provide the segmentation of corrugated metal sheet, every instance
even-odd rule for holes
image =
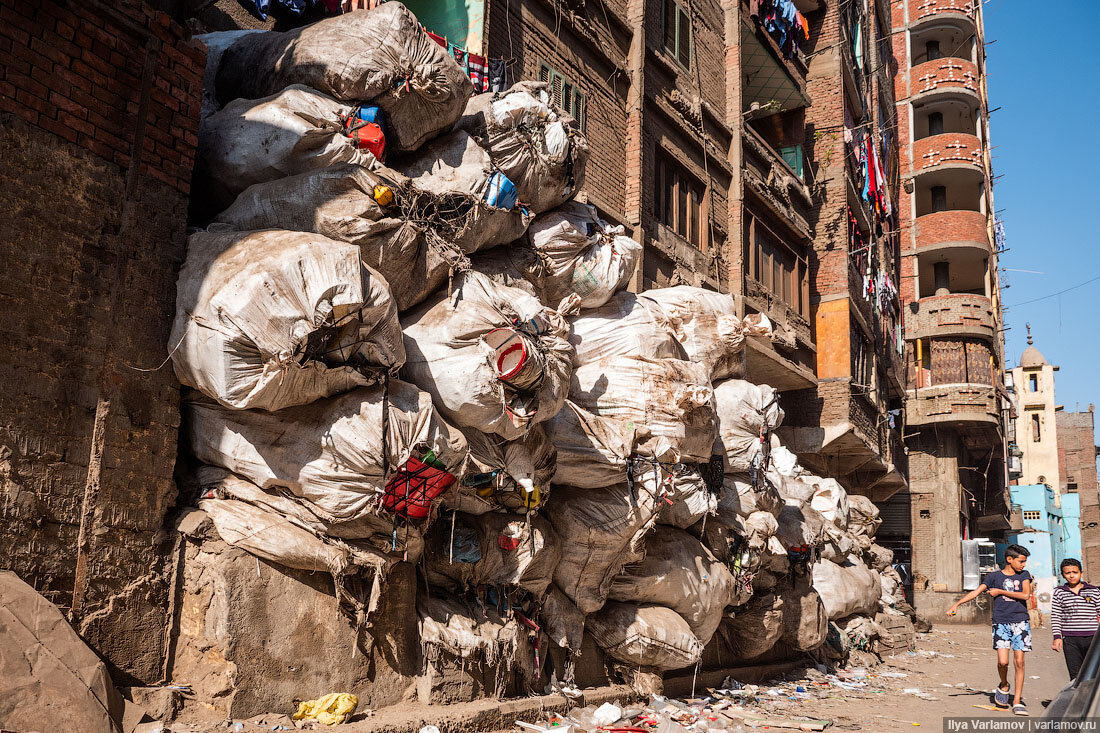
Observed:
[[[882,520],[882,524],[877,533],[876,537],[903,537],[907,539],[911,536],[911,498],[908,491],[899,491],[888,500],[877,504]]]

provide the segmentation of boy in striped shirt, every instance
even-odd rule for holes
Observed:
[[[1071,681],[1076,678],[1086,653],[1098,628],[1098,613],[1100,609],[1100,588],[1083,582],[1081,564],[1077,559],[1067,558],[1060,564],[1060,571],[1067,583],[1054,589],[1052,601],[1051,627],[1054,639],[1051,647],[1056,651],[1064,651],[1067,667]]]

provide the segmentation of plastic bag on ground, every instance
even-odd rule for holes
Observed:
[[[526,435],[516,441],[507,441],[471,428],[462,429],[470,449],[470,464],[456,492],[449,492],[444,498],[444,505],[466,513],[478,514],[501,509],[516,512],[527,512],[539,509],[549,496],[551,480],[555,472],[557,451],[540,424],[532,427]]]
[[[306,85],[335,98],[354,103],[370,102],[382,108],[389,123],[385,131],[393,147],[412,151],[436,133],[449,127],[460,117],[473,90],[471,82],[452,57],[422,31],[416,18],[399,2],[389,2],[367,12],[346,13],[283,33],[271,32],[246,36],[231,45],[222,55],[216,78],[218,99],[224,103],[234,98],[259,98],[274,94],[291,85]]]
[[[855,614],[869,614],[875,611],[881,595],[881,585],[880,576],[869,568],[858,558],[853,555],[847,558],[843,565],[824,560],[814,563],[813,568],[813,587],[820,595],[830,620],[834,620]]]
[[[686,360],[686,353],[676,340],[670,323],[660,308],[650,301],[630,292],[622,292],[616,294],[600,307],[588,310],[570,320],[574,329],[570,339],[576,350],[576,363],[584,364],[620,356],[634,356]]]
[[[416,520],[427,516],[432,498],[448,488],[464,468],[467,450],[464,436],[437,416],[428,394],[396,379],[384,385],[363,388],[335,397],[275,412],[231,410],[211,402],[193,400],[185,401],[186,435],[193,454],[201,461],[227,469],[266,490],[285,489],[309,504],[310,511],[332,523],[346,522],[388,510]]]
[[[387,169],[372,171],[360,165],[345,164],[253,185],[240,194],[230,207],[217,216],[215,221],[242,232],[269,228],[317,233],[331,239],[357,245],[364,262],[383,276],[389,285],[399,310],[403,311],[419,303],[446,283],[451,270],[464,266],[464,255],[454,244],[428,229],[415,215],[424,207],[419,199],[428,195],[410,190],[400,175]]]
[[[785,627],[785,602],[781,596],[773,593],[768,593],[757,596],[724,620],[718,630],[721,638],[739,660],[745,660],[757,657],[770,650],[782,637]]]
[[[549,309],[521,291],[500,286],[480,274],[470,272],[457,279],[452,293],[433,299],[402,318],[407,358],[402,375],[430,393],[440,413],[457,424],[510,439],[520,438],[535,424],[551,419],[561,408],[567,396],[572,365],[572,348],[566,339],[569,326],[557,312]]]
[[[327,726],[336,725],[344,723],[353,715],[358,704],[358,696],[348,693],[331,693],[319,699],[300,702],[297,710],[292,717],[296,720],[315,720]]]
[[[529,266],[523,269],[522,274],[532,283],[542,302],[554,306],[570,295],[575,294],[580,298],[578,306],[583,309],[595,308],[603,305],[617,292],[629,283],[641,255],[641,244],[623,234],[622,226],[612,226],[599,217],[594,207],[573,201],[534,217],[524,244],[535,253]]]
[[[645,291],[640,296],[656,304],[668,318],[678,341],[685,350],[689,360],[705,365],[710,372],[712,381],[737,376],[744,376],[742,322],[737,316],[737,306],[734,296],[702,288],[682,285]]]
[[[655,605],[612,602],[587,619],[586,627],[599,647],[611,657],[621,662],[662,670],[680,669],[697,663],[701,657],[702,647],[683,618],[670,609]]]
[[[339,123],[341,116],[349,113],[351,108],[313,89],[301,86],[291,86],[274,95],[260,99],[237,99],[204,120],[200,126],[199,145],[196,158],[196,179],[201,182],[201,191],[218,210],[229,205],[235,197],[251,185],[345,163],[374,167],[378,163],[371,152],[359,148],[343,131]]]
[[[554,570],[560,557],[560,546],[549,522],[537,513],[527,517],[522,515],[492,512],[477,516],[455,514],[436,523],[428,535],[425,564],[427,581],[434,586],[452,586],[459,591],[476,586],[518,586],[541,598],[551,583]],[[473,529],[477,551],[455,552],[463,549],[460,537]]]
[[[781,639],[791,648],[798,651],[811,651],[824,643],[828,630],[828,616],[818,593],[807,584],[797,583],[793,589],[785,594],[783,610],[784,627]]]
[[[715,452],[725,455],[727,473],[747,473],[755,466],[761,466],[766,446],[767,433],[779,426],[783,418],[783,412],[779,405],[779,397],[775,389],[767,385],[755,385],[747,381],[730,379],[716,383],[714,387],[715,408],[717,413],[719,438],[714,447]]]
[[[175,316],[169,346],[178,380],[229,406],[237,409],[257,408],[271,410],[302,404],[376,381],[380,376],[401,366],[406,357],[395,305],[384,278],[361,262],[359,248],[310,233],[271,230],[247,233],[195,233],[189,238],[187,259],[179,275]]]
[[[558,536],[563,551],[554,576],[556,585],[575,603],[582,613],[589,614],[599,609],[605,601],[612,581],[624,564],[641,559],[642,539],[655,523],[660,501],[659,487],[654,481],[638,481],[632,487],[624,484],[602,489],[582,489],[558,485],[547,507],[546,513]]]
[[[710,459],[717,432],[713,393],[706,370],[697,364],[680,360],[637,357],[614,357],[576,367],[569,391],[569,398],[576,406],[597,416],[611,418],[622,424],[644,428],[647,435],[638,434],[634,453],[670,463],[708,463]]]
[[[531,221],[531,213],[522,207],[494,195],[501,180],[488,155],[471,136],[461,131],[454,131],[428,143],[413,154],[393,163],[400,172],[409,178],[412,188],[424,194],[406,214],[411,218],[429,225],[446,240],[465,253],[471,253],[488,247],[511,242],[523,235]]]
[[[477,95],[470,99],[456,126],[474,136],[489,153],[495,166],[515,184],[520,202],[538,213],[561,205],[583,187],[585,166],[588,158],[588,145],[575,120],[551,102],[545,83],[525,81],[516,84],[505,92]]]
[[[848,521],[848,531],[857,537],[872,538],[882,522],[879,511],[870,498],[851,493],[848,497],[849,512]]]
[[[611,584],[608,596],[610,600],[658,604],[674,610],[684,618],[700,643],[706,646],[721,621],[724,608],[730,601],[733,585],[733,578],[726,566],[721,563],[695,538],[686,532],[670,528],[662,528],[645,537],[644,559],[627,565]]]

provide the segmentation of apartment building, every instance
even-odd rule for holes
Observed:
[[[1005,415],[1009,405],[1004,387],[1003,333],[994,226],[982,4],[968,0],[901,0],[893,4],[893,53],[898,66],[895,88],[900,150],[901,297],[904,315],[905,360],[907,365],[906,416],[910,472],[910,510],[915,607],[932,615],[953,602],[962,590],[961,539],[976,537],[1000,538],[1011,526],[1005,464]]]

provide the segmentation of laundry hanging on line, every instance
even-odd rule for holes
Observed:
[[[425,33],[435,42],[448,50],[448,52],[463,69],[474,85],[475,93],[494,92],[504,92],[507,88],[507,72],[506,63],[503,58],[487,58],[479,54],[473,53],[458,45],[450,42],[444,37],[425,28]]]

